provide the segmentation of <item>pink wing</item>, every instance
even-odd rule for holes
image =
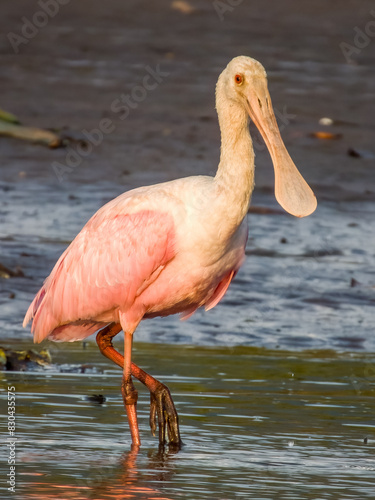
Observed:
[[[76,340],[84,338],[118,317],[120,307],[123,312],[132,306],[136,297],[155,280],[163,268],[175,255],[174,223],[172,217],[162,212],[150,211],[142,211],[131,214],[116,214],[102,209],[94,215],[62,255],[27,311],[24,322],[24,326],[33,318],[32,330],[35,342],[39,342],[48,337],[54,340]]]

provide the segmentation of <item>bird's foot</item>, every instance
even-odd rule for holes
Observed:
[[[159,432],[159,442],[163,447],[166,443],[166,433],[168,433],[169,446],[180,449],[182,445],[179,428],[178,415],[171,395],[168,387],[158,381],[157,388],[150,393],[151,400],[150,409],[150,425],[152,434],[155,436],[158,420]]]

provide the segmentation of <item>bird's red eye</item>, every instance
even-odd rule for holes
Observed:
[[[237,85],[241,85],[243,83],[244,79],[242,75],[240,74],[236,74],[234,80],[235,78],[235,82]]]

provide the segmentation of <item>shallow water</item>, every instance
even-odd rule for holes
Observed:
[[[374,498],[375,440],[374,426],[375,359],[373,355],[316,351],[293,352],[245,347],[211,347],[135,344],[134,360],[170,386],[179,413],[184,446],[180,452],[158,450],[157,440],[151,436],[148,426],[148,394],[139,384],[140,397],[138,405],[142,445],[140,452],[130,451],[130,439],[119,389],[121,374],[99,354],[95,346],[88,344],[85,349],[75,344],[62,345],[53,352],[55,361],[68,371],[86,362],[88,373],[61,373],[56,365],[42,372],[7,372],[2,375],[2,386],[15,385],[17,398],[17,499],[57,498],[72,499],[149,498],[230,499],[234,498],[285,499]],[[105,404],[90,403],[86,397],[95,394],[106,396]],[[2,459],[2,475],[8,470]]]

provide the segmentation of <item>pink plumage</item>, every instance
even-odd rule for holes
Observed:
[[[142,289],[150,285],[159,271],[174,257],[174,237],[173,222],[168,215],[156,212],[144,211],[126,215],[109,213],[107,218],[102,208],[86,225],[59,259],[50,275],[30,306],[25,319],[25,323],[34,318],[32,329],[36,343],[49,336],[53,340],[76,340],[84,338],[106,324],[119,318],[119,312],[131,309]]]

